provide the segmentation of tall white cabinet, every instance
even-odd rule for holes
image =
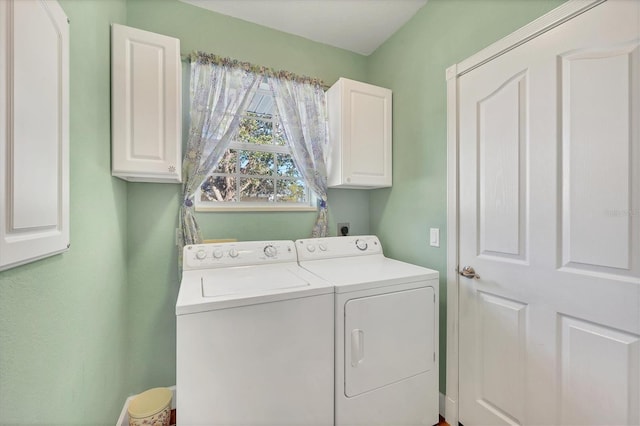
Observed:
[[[112,175],[130,181],[180,183],[181,179],[182,126],[180,41],[175,38],[117,24],[112,24]]]
[[[392,92],[388,89],[344,78],[340,78],[326,93],[327,101],[329,128],[330,150],[328,158],[328,187],[339,188],[370,189],[388,187],[392,186]]]
[[[59,3],[53,0],[1,0],[0,6],[0,271],[65,251],[69,245],[69,22]]]

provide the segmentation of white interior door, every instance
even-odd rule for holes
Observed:
[[[480,278],[460,278],[459,311],[459,422],[466,426],[488,424],[639,425],[640,417],[640,1],[609,0],[458,78],[459,110],[459,265],[473,267]]]

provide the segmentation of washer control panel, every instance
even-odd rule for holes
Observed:
[[[183,255],[183,270],[203,269],[238,266],[264,264],[268,263],[297,262],[297,257],[294,241],[264,241],[254,242],[210,243],[184,246]]]
[[[382,254],[382,248],[379,239],[375,236],[348,236],[344,237],[334,237],[303,239],[295,241],[299,261],[312,260],[341,257]]]

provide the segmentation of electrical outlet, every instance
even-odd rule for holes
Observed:
[[[342,223],[338,223],[337,226],[337,236],[348,236],[350,233],[350,223],[346,222]]]

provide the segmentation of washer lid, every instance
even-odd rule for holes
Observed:
[[[300,267],[297,263],[290,262],[286,263],[251,266],[245,266],[205,270],[184,270],[176,305],[176,314],[180,315],[259,304],[324,294],[333,293],[333,285]]]
[[[296,288],[297,287],[309,287],[310,283],[294,273],[291,269],[285,268],[270,269],[246,267],[222,269],[213,273],[210,271],[204,271],[201,278],[202,296],[206,298],[225,296],[271,292],[275,290]]]

